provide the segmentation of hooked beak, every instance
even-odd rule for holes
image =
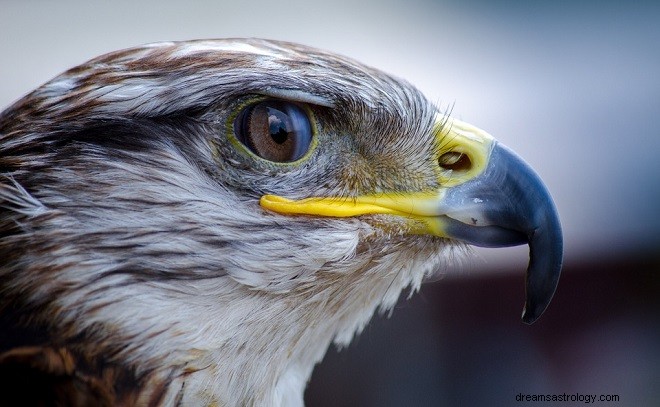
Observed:
[[[526,276],[526,301],[522,317],[525,323],[532,324],[546,309],[556,289],[562,265],[563,245],[561,228],[556,208],[548,191],[539,177],[525,162],[512,151],[499,143],[484,131],[457,120],[439,116],[435,139],[442,140],[438,155],[440,187],[434,191],[404,193],[400,192],[361,196],[351,199],[332,197],[312,197],[296,201],[273,195],[264,195],[260,201],[262,207],[282,214],[305,214],[321,216],[346,217],[370,214],[390,214],[415,219],[418,225],[413,232],[455,239],[477,246],[488,247],[501,247],[529,244],[530,258]],[[443,130],[449,123],[449,131]]]

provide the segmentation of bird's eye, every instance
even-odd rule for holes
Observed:
[[[247,106],[239,113],[234,121],[234,133],[239,142],[255,154],[264,159],[275,162],[293,162],[303,157],[310,150],[313,135],[311,123],[307,114],[302,108],[291,102],[272,100],[266,100]]]

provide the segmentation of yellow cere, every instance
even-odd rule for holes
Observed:
[[[469,158],[472,164],[469,170],[459,173],[453,173],[445,179],[441,179],[441,186],[448,187],[456,186],[476,177],[484,171],[488,162],[493,145],[495,140],[490,134],[476,127],[462,121],[444,116],[440,116],[436,119],[437,127],[436,133],[441,150],[440,153],[453,152],[466,154]]]

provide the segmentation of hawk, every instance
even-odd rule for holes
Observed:
[[[448,116],[408,83],[343,56],[300,45],[255,38],[157,43],[107,54],[67,71],[16,102],[0,115],[0,366],[2,403],[19,396],[21,404],[120,405],[302,406],[305,383],[331,343],[346,344],[366,326],[375,311],[391,309],[404,289],[417,290],[424,279],[464,253],[469,245],[496,247],[530,244],[523,320],[531,324],[546,309],[558,282],[562,258],[562,234],[555,206],[541,180],[519,157],[482,130]]]

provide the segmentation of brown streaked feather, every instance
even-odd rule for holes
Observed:
[[[0,381],[4,390],[0,393],[0,405],[47,406],[109,406],[118,405],[115,391],[107,371],[103,377],[95,377],[78,371],[74,356],[66,348],[37,347],[17,347],[0,355]]]

